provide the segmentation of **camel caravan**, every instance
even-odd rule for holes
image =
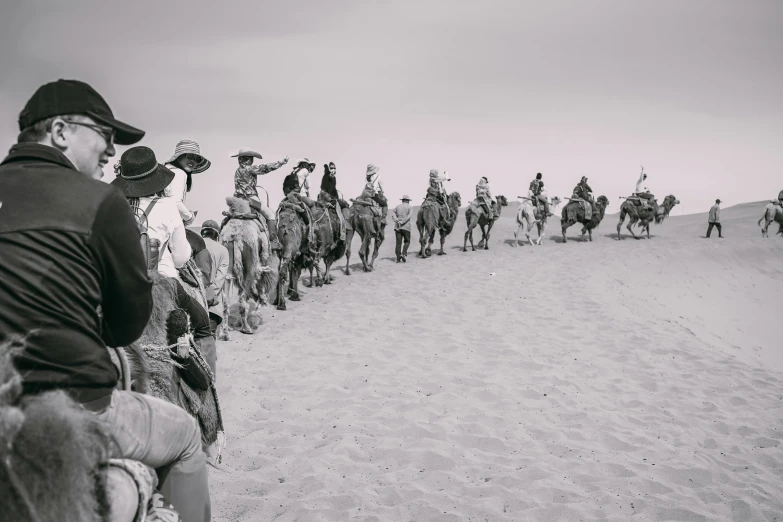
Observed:
[[[299,282],[306,269],[310,289],[332,284],[331,268],[345,256],[345,276],[351,275],[351,246],[355,233],[360,237],[359,256],[363,271],[372,272],[386,233],[389,208],[375,165],[368,164],[362,194],[346,201],[338,190],[335,163],[326,164],[317,197],[311,200],[309,179],[316,165],[305,157],[295,162],[283,183],[283,199],[272,211],[267,191],[262,199],[257,179],[287,165],[290,159],[256,164],[264,156],[247,148],[235,153],[234,193],[227,199],[222,223],[206,220],[197,233],[190,229],[197,215],[187,207],[187,195],[211,164],[194,140],[181,140],[162,164],[150,148],[136,145],[146,133],[116,119],[105,100],[88,83],[61,79],[38,88],[19,115],[19,139],[0,166],[2,205],[0,321],[0,440],[0,501],[4,520],[63,521],[206,522],[212,519],[207,466],[221,467],[226,438],[216,383],[218,378],[216,340],[228,340],[233,329],[249,335],[258,330],[264,305],[286,310],[288,301],[300,301]],[[423,203],[415,218],[422,258],[430,258],[437,233],[442,256],[446,239],[455,227],[463,201],[459,193],[444,190],[449,174],[432,169]],[[479,247],[488,250],[491,230],[509,201],[502,195],[492,196],[487,177],[482,177],[464,211],[467,226],[461,251],[475,250],[473,229],[481,228]],[[647,177],[643,168],[635,190],[621,205],[617,234],[628,217],[627,230],[638,240],[634,225],[650,237],[650,223],[661,224],[679,201],[670,194],[660,204],[643,184]],[[549,199],[539,172],[516,214],[515,246],[522,231],[530,245],[540,245],[560,198]],[[595,200],[584,176],[561,210],[561,232],[578,223],[590,242],[610,203],[603,194]],[[406,263],[412,214],[407,194],[393,211],[397,263]],[[774,221],[783,233],[783,190],[760,219],[763,238]],[[129,146],[114,167],[116,177],[110,185],[99,181],[116,144]]]

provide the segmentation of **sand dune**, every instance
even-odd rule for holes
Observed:
[[[218,382],[228,436],[223,470],[210,470],[215,521],[383,521],[780,520],[783,512],[783,363],[778,322],[783,291],[783,239],[762,239],[756,225],[762,205],[723,210],[727,240],[704,240],[705,216],[675,216],[653,229],[654,239],[616,241],[605,236],[614,233],[616,217],[607,217],[591,243],[546,241],[539,247],[511,247],[513,220],[502,218],[494,229],[489,251],[461,253],[464,215],[447,243],[448,256],[392,263],[393,240],[383,245],[375,273],[346,276],[336,270],[334,286],[304,290],[302,302],[289,304],[289,312],[264,309],[264,323],[254,337],[234,332],[232,341],[219,344]],[[560,236],[556,220],[549,232]]]

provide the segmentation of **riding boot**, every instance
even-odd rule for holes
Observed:
[[[282,247],[280,243],[278,238],[278,234],[277,225],[275,220],[270,218],[271,219],[266,219],[267,229],[268,227],[269,235],[270,249],[274,251],[279,251]]]

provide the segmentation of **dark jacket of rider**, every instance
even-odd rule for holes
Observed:
[[[139,240],[139,230],[129,204],[120,190],[78,172],[66,157],[55,148],[33,143],[21,143],[13,146],[0,168],[0,339],[15,334],[28,335],[25,350],[15,360],[27,393],[64,387],[81,403],[108,397],[118,382],[118,373],[105,346],[126,346],[140,337],[152,311],[151,281]],[[103,312],[103,325],[99,320],[98,305]]]

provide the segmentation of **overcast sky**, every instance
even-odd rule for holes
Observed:
[[[475,198],[475,184],[482,175],[489,177],[493,194],[523,195],[536,172],[542,172],[550,195],[566,196],[584,174],[597,195],[604,194],[611,200],[610,212],[618,211],[618,198],[632,192],[641,164],[649,174],[648,185],[660,198],[672,192],[680,199],[686,213],[706,211],[717,196],[727,205],[772,198],[783,188],[783,0],[509,0],[323,1],[179,1],[5,0],[0,21],[0,146],[5,150],[16,141],[18,113],[38,85],[61,78],[76,78],[92,84],[108,101],[117,117],[147,131],[144,143],[164,162],[180,138],[197,140],[213,165],[197,177],[186,204],[202,218],[218,218],[232,189],[235,160],[228,156],[240,147],[254,148],[270,160],[307,157],[318,164],[311,185],[318,185],[326,162],[338,164],[338,186],[348,198],[359,195],[367,163],[379,165],[381,180],[392,204],[405,192],[419,204],[425,193],[430,168],[447,169],[453,180],[446,188],[461,192],[464,201]],[[288,166],[261,179],[276,206]],[[105,180],[114,178],[110,163]]]

